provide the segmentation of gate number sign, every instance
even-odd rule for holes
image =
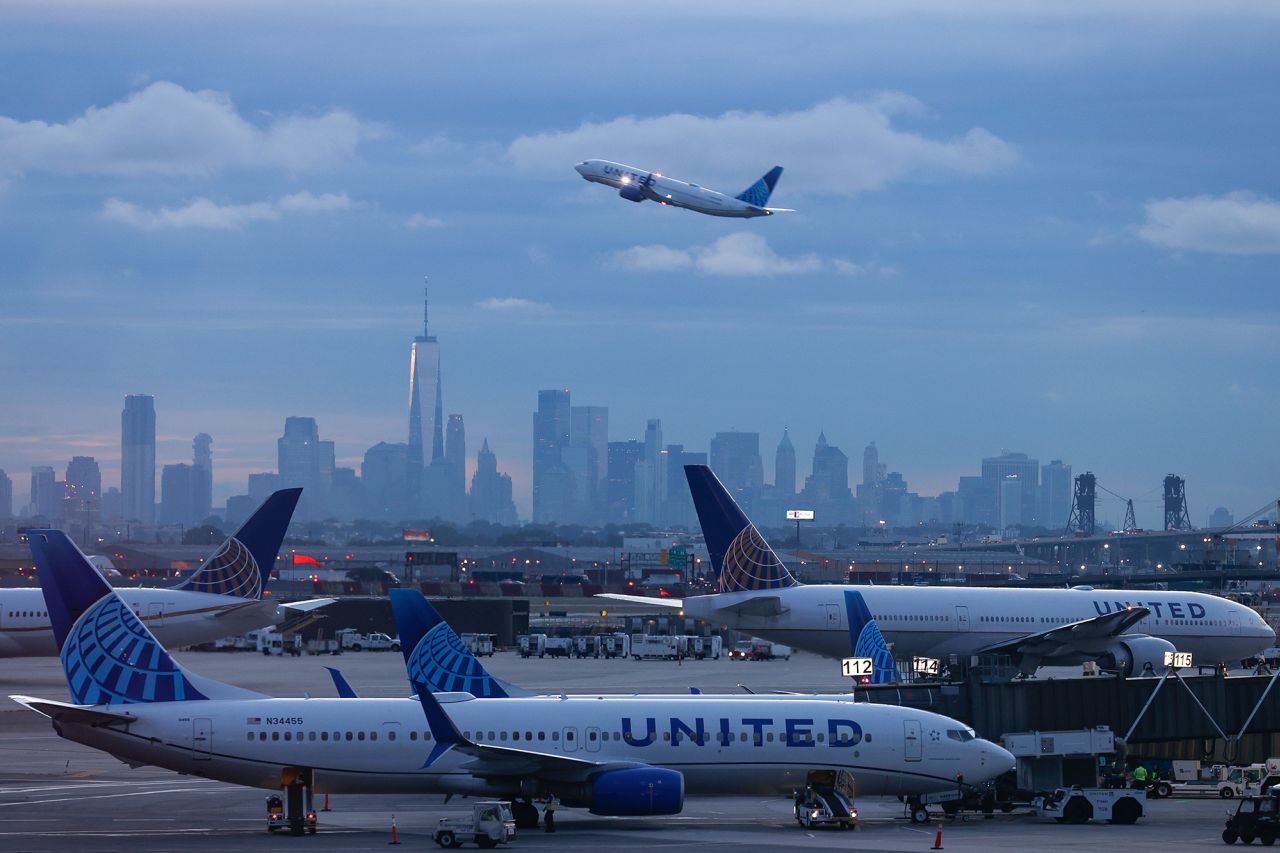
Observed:
[[[874,671],[873,658],[859,657],[842,658],[842,674],[846,677],[851,677],[855,678],[865,676],[872,676]]]
[[[912,663],[912,669],[915,674],[930,675],[938,675],[940,671],[940,663],[939,659],[923,657],[914,657]]]
[[[1175,652],[1166,651],[1164,654],[1164,664],[1166,667],[1183,668],[1188,668],[1192,666],[1192,653],[1186,652]]]

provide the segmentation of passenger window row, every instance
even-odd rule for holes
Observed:
[[[47,611],[8,611],[8,618],[26,618],[31,617],[48,618],[48,614]]]

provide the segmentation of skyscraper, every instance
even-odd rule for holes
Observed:
[[[155,522],[155,489],[156,421],[153,395],[127,395],[122,417],[121,487],[125,520],[137,520],[147,525]]]
[[[447,432],[445,440],[443,462],[446,471],[444,479],[445,492],[443,504],[443,515],[447,518],[460,521],[465,520],[469,514],[466,499],[466,456],[464,420],[462,414],[451,414],[448,418]]]
[[[1038,511],[1038,493],[1039,465],[1038,460],[1031,458],[1026,454],[1005,451],[999,456],[982,459],[981,475],[985,483],[992,491],[995,497],[995,518],[998,525],[1002,520],[1015,519],[1014,524],[1035,524]],[[1021,507],[1006,509],[1003,504],[1005,495],[1015,496]],[[1003,486],[1004,481],[1010,474],[1017,476],[1020,481],[1019,487]]]
[[[572,473],[561,461],[561,449],[569,446],[571,434],[570,391],[566,390],[539,390],[538,395],[538,408],[533,417],[533,519],[535,523],[569,520],[572,509]]]
[[[46,519],[55,519],[59,517],[61,508],[61,495],[58,490],[54,469],[50,466],[32,466],[31,471],[30,498],[30,512],[32,516],[42,517]]]
[[[812,473],[806,480],[804,491],[805,496],[810,502],[845,501],[851,496],[848,486],[848,458],[838,447],[828,444],[824,432],[819,435],[815,447],[812,464]]]
[[[12,482],[3,469],[0,469],[0,520],[7,520],[13,518],[13,501]]]
[[[212,464],[211,437],[206,433],[200,433],[193,438],[193,466],[196,470],[198,486],[194,499],[193,514],[197,520],[203,520],[211,514],[213,505],[212,492],[213,475]]]
[[[609,520],[621,522],[634,520],[634,502],[636,487],[636,468],[642,461],[644,454],[644,443],[633,439],[625,441],[611,441],[608,445],[607,480],[606,494],[608,503],[607,516]]]
[[[759,434],[754,432],[729,431],[717,433],[711,440],[709,458],[711,467],[728,490],[736,492],[753,492],[759,489],[763,482],[763,470],[759,447]]]
[[[197,523],[195,502],[201,487],[201,472],[193,465],[181,463],[163,465],[161,476],[161,496],[159,516],[158,520],[161,524],[191,526]]]
[[[486,437],[477,456],[477,463],[471,486],[470,503],[472,517],[497,524],[510,525],[515,524],[517,520],[516,511],[512,496],[512,485],[510,476],[498,473],[496,455],[491,452]]]
[[[325,517],[328,511],[328,498],[335,465],[335,450],[333,441],[320,441],[318,434],[318,427],[315,418],[291,416],[286,418],[284,433],[277,443],[279,480],[278,488],[303,487],[296,515],[302,520],[313,520]]]
[[[587,463],[591,485],[591,492],[580,499],[593,512],[598,513],[603,499],[607,477],[608,443],[608,408],[600,406],[571,406],[571,431],[570,442],[572,446],[588,449]]]
[[[410,365],[409,421],[407,467],[408,484],[416,500],[422,501],[423,468],[445,455],[443,437],[440,350],[437,338],[429,333],[429,307],[426,288],[424,287],[423,331],[411,344]]]
[[[635,520],[657,525],[665,523],[665,510],[668,491],[667,486],[668,463],[667,452],[663,445],[660,419],[648,419],[645,435],[643,461],[635,467]]]
[[[788,430],[784,427],[784,434],[777,448],[775,455],[775,477],[774,486],[780,496],[791,496],[795,494],[796,474],[796,460],[795,451],[789,436]]]
[[[87,456],[75,456],[67,466],[64,484],[63,503],[63,517],[85,520],[88,514],[96,514],[100,508],[102,491],[100,468],[95,458]]]
[[[361,479],[364,489],[366,511],[371,518],[393,521],[406,520],[412,516],[405,504],[409,492],[407,483],[408,471],[407,461],[408,449],[406,444],[381,442],[366,451],[361,468]]]
[[[1052,460],[1050,463],[1041,467],[1040,498],[1041,507],[1038,523],[1052,530],[1065,528],[1069,518],[1072,501],[1072,467],[1059,460]]]

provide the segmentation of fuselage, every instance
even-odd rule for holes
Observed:
[[[594,159],[581,162],[574,167],[586,181],[604,184],[620,190],[629,190],[637,194],[635,201],[647,199],[666,205],[679,207],[714,216],[741,218],[750,218],[771,215],[771,211],[763,207],[759,207],[720,192],[665,176],[661,174],[610,161]]]
[[[116,592],[165,646],[174,648],[212,641],[281,622],[287,616],[279,604],[269,599],[255,601],[232,596],[177,589],[153,588],[120,588]],[[0,589],[0,657],[54,655],[57,650],[42,590],[38,588]]]
[[[896,657],[965,655],[1062,625],[1094,618],[1128,607],[1144,606],[1152,613],[1129,631],[1165,639],[1203,663],[1239,661],[1275,644],[1275,633],[1254,610],[1227,599],[1202,593],[1146,590],[1026,589],[953,587],[899,587],[823,584],[762,591],[726,593],[683,599],[685,613],[832,658],[843,658],[852,654],[843,594],[851,590],[859,591]],[[777,614],[731,609],[749,599],[778,598]]]
[[[811,769],[844,769],[855,775],[858,794],[909,794],[954,789],[957,775],[974,784],[1013,769],[1013,757],[957,721],[924,711],[848,701],[714,697],[565,698],[561,697],[474,699],[467,694],[439,695],[454,725],[472,742],[580,758],[596,763],[642,763],[681,771],[688,795],[786,794],[803,785]],[[412,699],[289,699],[227,700],[100,706],[104,710],[137,716],[126,726],[93,726],[62,721],[55,724],[61,735],[128,761],[248,786],[278,789],[285,768],[310,768],[316,791],[358,793],[464,793],[510,795],[520,791],[520,780],[476,779],[464,767],[476,759],[455,749],[428,767],[423,767],[433,745],[420,703]]]

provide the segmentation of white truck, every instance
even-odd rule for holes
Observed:
[[[520,656],[526,658],[535,656],[541,658],[548,656],[555,657],[569,657],[573,646],[572,638],[553,637],[541,633],[537,634],[522,635],[518,638],[517,645]]]
[[[255,637],[256,649],[264,655],[271,656],[291,655],[298,656],[302,654],[302,640],[299,634],[283,634],[272,629],[260,629],[255,632],[251,632]]]
[[[1174,773],[1174,783],[1160,783],[1167,785],[1171,796],[1215,796],[1225,799],[1239,798],[1250,795],[1267,774],[1267,764],[1256,764],[1245,766],[1211,765],[1203,768],[1197,760],[1176,760],[1172,762]]]
[[[707,637],[699,636],[691,636],[686,638],[686,644],[689,656],[699,660],[706,659],[718,660],[722,653],[722,641],[719,635]]]
[[[606,658],[625,658],[630,656],[630,637],[627,633],[618,632],[602,636],[602,656]]]
[[[631,657],[636,660],[674,660],[687,656],[686,637],[675,635],[653,635],[638,633],[631,636]]]
[[[599,635],[577,635],[572,638],[572,652],[573,656],[580,659],[589,657],[598,658],[602,656],[603,638]]]
[[[790,647],[783,644],[753,638],[737,642],[729,653],[730,660],[772,660],[780,658],[787,660],[791,657],[792,651]]]
[[[467,818],[440,818],[431,838],[442,848],[456,848],[471,840],[483,849],[514,841],[516,829],[510,803],[503,801],[483,801],[473,804],[473,814]]]
[[[399,652],[401,648],[398,638],[393,638],[384,633],[376,632],[364,634],[352,628],[347,628],[336,632],[335,636],[343,650],[358,652],[366,650],[377,651],[390,651]]]
[[[493,656],[495,649],[494,639],[495,635],[483,633],[462,633],[459,638],[473,655],[477,657],[488,656]]]
[[[1102,726],[1092,729],[1057,731],[1037,731],[1004,735],[1004,747],[1017,758],[1018,789],[1034,791],[1052,790],[1050,794],[1034,799],[1036,815],[1052,818],[1061,823],[1079,824],[1094,820],[1105,820],[1114,824],[1133,824],[1145,814],[1146,791],[1135,789],[1101,787],[1099,778],[1100,758],[1116,753],[1115,736],[1109,728]]]

